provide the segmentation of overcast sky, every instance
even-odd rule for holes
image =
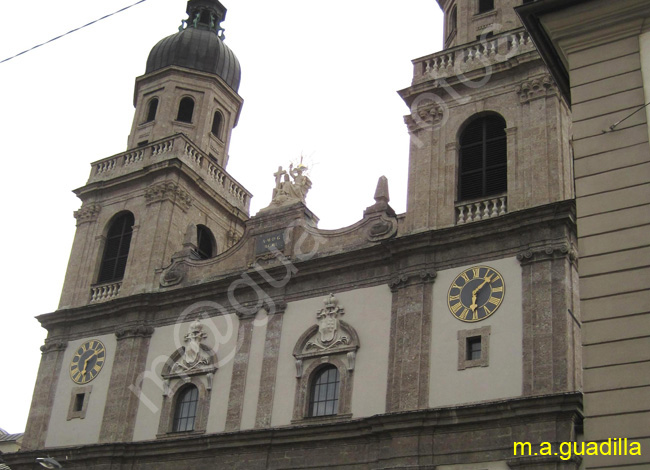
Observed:
[[[321,219],[320,228],[341,228],[361,219],[363,209],[371,204],[378,176],[388,176],[392,205],[397,212],[405,212],[408,152],[408,136],[402,117],[409,112],[395,91],[409,86],[412,75],[411,60],[441,49],[441,13],[435,0],[328,0],[222,0],[229,12],[224,23],[227,43],[242,63],[242,79],[239,92],[245,101],[239,123],[233,134],[227,171],[253,193],[251,216],[270,202],[274,170],[305,155],[313,185],[307,199],[308,207]],[[85,185],[93,161],[124,151],[133,118],[133,87],[135,78],[144,73],[147,55],[157,41],[175,32],[185,16],[185,0],[149,0],[131,9],[0,65],[0,120],[2,171],[2,236],[3,257],[0,356],[2,375],[0,390],[0,427],[10,432],[24,431],[40,357],[39,348],[47,334],[33,317],[56,310],[75,229],[73,213],[81,204],[71,190]],[[0,17],[5,19],[0,30],[0,60],[135,2],[131,0],[31,0],[27,2],[1,1]]]

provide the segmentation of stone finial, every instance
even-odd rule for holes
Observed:
[[[395,213],[388,203],[390,199],[389,196],[388,181],[385,176],[381,176],[378,181],[374,196],[375,204],[366,208],[364,212],[364,217],[376,213],[386,213],[391,216],[395,216]]]
[[[389,196],[388,181],[385,176],[381,176],[378,181],[374,197],[376,203],[388,203],[390,200]]]

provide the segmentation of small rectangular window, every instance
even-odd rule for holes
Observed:
[[[494,0],[479,0],[479,6],[478,13],[484,13],[489,11],[494,10]]]
[[[471,337],[467,338],[467,342],[466,353],[467,355],[466,360],[476,360],[481,359],[481,339],[480,335],[475,337]]]
[[[80,412],[83,410],[83,406],[85,398],[85,394],[83,393],[78,393],[80,394],[76,394],[75,399],[73,410],[75,412]]]

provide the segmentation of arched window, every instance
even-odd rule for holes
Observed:
[[[506,124],[504,119],[497,115],[487,115],[476,119],[469,123],[460,136],[459,187],[459,201],[484,197],[507,192],[507,143],[505,130]]]
[[[180,102],[177,118],[177,121],[191,123],[193,114],[194,107],[194,103],[193,99],[188,97],[184,97]]]
[[[215,244],[214,238],[210,230],[206,226],[202,225],[197,225],[197,244],[198,254],[201,259],[210,259],[213,255]]]
[[[134,221],[134,216],[129,211],[114,219],[109,228],[99,273],[98,283],[117,281],[123,278],[126,266],[132,236]]]
[[[220,138],[221,129],[222,117],[221,113],[217,110],[214,114],[211,132],[214,135],[218,138]]]
[[[334,415],[338,414],[338,407],[340,388],[340,378],[338,368],[332,365],[328,365],[318,369],[314,373],[312,384],[310,390],[309,406],[308,413],[310,417]]]
[[[450,13],[449,20],[448,35],[456,31],[457,25],[457,7],[458,6],[454,5]]]
[[[158,104],[159,104],[159,100],[156,98],[154,98],[150,100],[148,110],[147,117],[145,122],[150,122],[154,121],[156,116]]]
[[[197,414],[197,409],[199,394],[197,387],[193,385],[189,385],[182,389],[178,395],[175,408],[173,421],[172,432],[178,432],[193,431],[195,426],[195,421]]]

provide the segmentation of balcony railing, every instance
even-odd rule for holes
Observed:
[[[472,201],[460,202],[455,204],[456,214],[456,221],[457,225],[479,221],[503,215],[507,213],[507,196],[501,196],[478,201]]]
[[[247,213],[249,209],[251,194],[210,157],[195,146],[183,134],[177,134],[167,139],[161,140],[93,163],[90,177],[88,183],[107,180],[140,170],[149,165],[163,161],[176,158],[181,160],[203,177],[205,181],[228,201],[236,207]]]
[[[121,280],[117,282],[108,283],[97,285],[91,286],[90,302],[93,303],[106,301],[117,297],[119,293],[122,284]]]
[[[414,60],[414,73],[413,84],[419,83],[433,79],[437,79],[455,76],[502,62],[506,62],[515,56],[535,50],[534,45],[528,33],[524,29],[520,28],[467,44],[444,50],[440,52]]]

